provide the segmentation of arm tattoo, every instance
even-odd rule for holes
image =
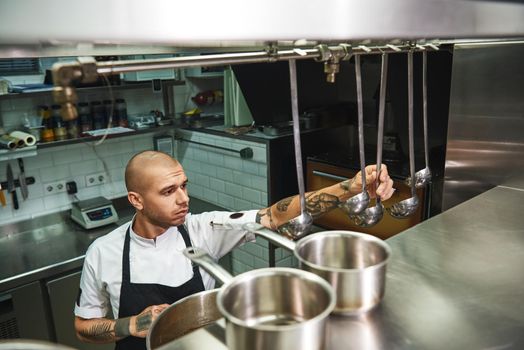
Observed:
[[[102,321],[96,323],[87,329],[85,330],[80,330],[79,333],[84,338],[96,341],[103,341],[114,340],[114,334],[112,325],[112,321],[108,320]]]
[[[306,198],[306,207],[308,212],[315,218],[316,218],[329,211],[338,207],[340,203],[339,197],[326,193],[322,193],[318,194],[315,192],[311,194]]]
[[[130,335],[129,326],[131,317],[127,317],[125,318],[121,318],[116,320],[115,323],[115,337],[119,338],[123,338],[128,336]]]
[[[351,187],[355,181],[355,180],[354,176],[353,178],[346,180],[342,182],[340,182],[340,187],[346,192],[344,193],[350,192],[351,188]]]
[[[146,314],[140,315],[136,317],[136,328],[137,332],[139,332],[147,330],[150,326],[152,322],[152,312],[147,312]]]
[[[255,221],[258,223],[261,223],[262,217],[267,216],[268,216],[271,229],[275,230],[276,228],[274,224],[271,211],[271,207],[268,207],[268,208],[260,210],[261,211],[257,212]]]
[[[287,211],[288,208],[294,197],[295,196],[291,197],[290,197],[283,199],[276,203],[276,207],[278,211],[283,212]]]

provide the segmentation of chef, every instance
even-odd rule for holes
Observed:
[[[132,220],[93,242],[86,253],[82,274],[79,293],[75,306],[75,327],[78,338],[85,342],[98,343],[116,342],[116,349],[146,349],[145,340],[149,327],[162,311],[171,304],[191,294],[214,288],[214,280],[206,272],[195,266],[182,253],[185,248],[192,246],[202,248],[212,257],[217,260],[239,245],[255,238],[242,229],[243,224],[257,222],[268,228],[285,232],[286,222],[300,214],[300,206],[298,196],[289,197],[267,208],[234,213],[226,212],[209,212],[193,215],[188,212],[189,198],[187,190],[188,180],[180,163],[163,152],[145,151],[135,155],[129,162],[124,173],[129,201],[137,211]],[[315,217],[337,207],[339,203],[361,191],[360,173],[353,178],[323,189],[306,194],[308,211]],[[366,167],[368,190],[372,196],[378,195],[384,200],[390,198],[394,190],[385,165],[382,166],[380,186],[375,189],[376,165]],[[114,319],[106,317],[111,309]]]

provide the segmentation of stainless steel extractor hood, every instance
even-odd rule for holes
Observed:
[[[305,40],[327,42],[347,42],[407,40],[492,38],[508,38],[524,36],[524,4],[515,1],[441,0],[368,0],[364,1],[346,0],[272,0],[256,1],[234,0],[220,1],[204,0],[198,1],[144,0],[101,0],[81,1],[59,0],[1,0],[0,5],[0,45],[9,45],[74,45],[81,43],[108,44],[130,44],[187,47],[209,47],[262,46],[268,42]]]

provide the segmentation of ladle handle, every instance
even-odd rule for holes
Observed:
[[[415,189],[415,176],[414,141],[413,118],[414,108],[413,85],[413,50],[408,51],[408,61],[407,59],[408,67],[408,127],[409,149],[410,176],[411,178],[411,196],[415,197],[416,194]]]
[[[424,139],[425,164],[426,169],[428,167],[429,162],[428,151],[428,143],[427,110],[427,52],[425,49],[423,52],[423,117]]]
[[[193,247],[189,247],[183,250],[183,254],[193,262],[200,266],[209,273],[212,277],[218,281],[223,284],[228,283],[233,277],[228,271],[223,268],[216,262],[203,250],[199,248]]]
[[[297,84],[296,63],[296,59],[289,59],[290,85],[293,128],[294,146],[297,178],[299,193],[301,214],[304,214],[306,210],[304,177],[303,168],[300,135],[299,115],[298,110]]]
[[[379,107],[378,125],[377,138],[377,172],[376,187],[378,188],[380,181],[380,177],[382,161],[383,143],[384,122],[385,112],[385,104],[387,92],[388,59],[388,55],[386,53],[382,53],[381,76],[380,84]],[[377,205],[381,202],[380,196],[377,196],[376,201]]]
[[[362,85],[361,70],[361,66],[360,55],[355,55],[355,63],[356,83],[357,97],[358,119],[358,128],[359,148],[360,164],[362,180],[362,192],[365,192],[366,188],[365,162],[364,136],[363,107]]]
[[[290,251],[294,251],[296,243],[285,237],[265,228],[261,225],[257,224],[248,223],[243,225],[243,228],[248,231],[266,239],[272,243]]]

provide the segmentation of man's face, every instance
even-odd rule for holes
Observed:
[[[188,211],[189,198],[187,191],[187,184],[188,180],[180,164],[173,162],[167,162],[147,169],[147,180],[141,193],[143,200],[143,214],[148,218],[151,223],[166,229],[171,226],[177,226],[183,224]]]

